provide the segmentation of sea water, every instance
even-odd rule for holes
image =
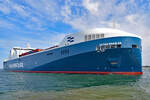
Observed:
[[[143,75],[138,75],[134,76],[128,75],[107,75],[85,74],[54,74],[26,73],[8,72],[1,70],[0,71],[0,100],[150,100],[150,68],[143,68]]]

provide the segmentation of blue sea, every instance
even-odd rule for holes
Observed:
[[[150,100],[150,68],[143,68],[143,75],[132,76],[128,75],[104,75],[82,74],[50,74],[30,73],[26,73],[8,72],[1,70],[0,71],[0,100]]]

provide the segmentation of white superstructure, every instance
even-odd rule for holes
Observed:
[[[23,48],[17,47],[13,47],[10,51],[9,57],[8,60],[15,59],[15,58],[19,58],[19,55],[24,54],[22,53],[28,52],[34,49],[28,48]]]
[[[64,46],[78,43],[92,40],[103,38],[115,37],[122,36],[126,36],[137,37],[141,38],[141,37],[135,34],[130,33],[115,29],[107,28],[94,28],[96,29],[91,29],[81,32],[66,35],[62,41],[59,46],[61,47]]]

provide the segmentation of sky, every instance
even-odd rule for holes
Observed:
[[[10,49],[13,47],[26,47],[27,42],[34,48],[46,48],[58,44],[62,40],[65,35],[69,33],[73,33],[91,28],[111,28],[114,22],[117,30],[118,29],[136,34],[142,36],[142,43],[143,49],[142,51],[143,65],[150,65],[149,57],[150,55],[150,0],[0,0],[0,68],[2,68],[2,63],[4,59],[8,57]]]

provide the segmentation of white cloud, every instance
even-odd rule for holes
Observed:
[[[65,19],[68,19],[71,14],[71,10],[69,6],[63,6],[61,9],[61,15],[65,17]]]
[[[26,3],[31,7],[33,11],[31,12],[33,13],[39,16],[39,17],[43,17],[48,20],[51,21],[56,21],[60,18],[59,14],[60,16],[59,11],[60,11],[59,8],[58,4],[54,1],[48,0],[39,0],[35,2],[35,0],[25,0]]]
[[[9,14],[10,13],[10,9],[6,6],[0,3],[0,11],[4,13],[5,14]]]
[[[127,21],[132,24],[136,24],[136,20],[139,18],[135,18],[139,16],[137,16],[134,14],[135,15],[130,15],[126,16]]]
[[[8,15],[9,14],[13,13],[21,15],[21,17],[25,17],[28,16],[28,12],[26,11],[26,7],[22,5],[16,3],[10,0],[4,0],[6,1],[2,1],[0,5],[1,11],[6,14]]]
[[[29,13],[25,10],[26,8],[24,6],[16,4],[14,4],[13,2],[12,7],[20,16],[21,14],[21,17],[28,17],[29,15]]]
[[[57,12],[61,11],[59,9],[59,7],[56,2],[54,2],[46,0],[37,0],[39,1],[31,0],[26,0],[22,3],[25,3],[25,5],[21,3],[10,0],[5,0],[1,2],[0,3],[0,11],[6,15],[5,17],[11,21],[19,24],[25,27],[30,30],[37,30],[42,31],[46,29],[44,27],[49,25],[50,27],[51,23],[54,23],[61,18],[60,13]],[[20,27],[18,26],[16,25],[16,27]]]
[[[83,0],[83,6],[92,14],[96,14],[98,11],[99,3],[98,2],[94,2],[91,0]]]

